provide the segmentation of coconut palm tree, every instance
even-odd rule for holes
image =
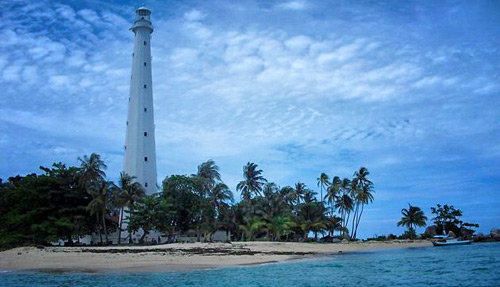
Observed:
[[[231,202],[235,199],[233,199],[233,194],[225,183],[217,183],[214,187],[209,194],[209,201],[210,203],[214,208],[216,210],[217,216],[220,216],[222,211],[223,206],[227,205],[227,202]]]
[[[369,185],[365,185],[361,188],[359,190],[356,201],[361,205],[361,208],[359,213],[357,217],[357,219],[355,219],[356,223],[354,226],[354,228],[351,240],[356,239],[357,231],[364,209],[364,206],[368,204],[369,203],[373,202],[374,198],[373,193],[374,191],[372,187],[372,186],[371,182]]]
[[[427,218],[424,213],[419,207],[409,204],[408,203],[409,207],[408,209],[405,208],[401,210],[402,215],[403,215],[401,219],[397,224],[397,226],[406,226],[408,229],[408,233],[411,237],[415,233],[415,229],[417,226],[422,227],[426,225],[426,222]]]
[[[241,195],[244,200],[249,203],[251,201],[252,195],[259,196],[261,195],[262,186],[267,180],[261,175],[263,171],[257,168],[257,164],[248,162],[243,168],[243,172],[244,180],[239,182],[237,185],[237,190],[241,191]]]
[[[141,201],[146,195],[146,191],[143,186],[139,183],[134,181],[137,177],[131,176],[124,172],[121,172],[119,181],[117,185],[113,184],[110,188],[114,194],[115,204],[116,207],[120,208],[119,234],[118,239],[118,244],[121,244],[121,235],[125,208],[132,212],[136,207],[136,203]]]
[[[95,215],[98,223],[100,220],[105,236],[105,244],[108,244],[108,229],[106,224],[106,220],[108,215],[108,209],[110,205],[111,193],[109,189],[110,184],[105,181],[101,181],[103,182],[93,184],[89,186],[88,192],[92,195],[92,201],[88,204],[87,208],[91,216]],[[101,229],[102,228],[98,227],[98,231],[100,238],[101,244],[103,243]]]
[[[343,193],[338,199],[336,203],[335,202],[335,206],[339,211],[341,216],[342,222],[343,233],[345,234],[345,232],[347,229],[348,222],[349,218],[349,214],[352,210],[353,206],[353,201],[351,197],[350,197],[348,193]]]
[[[321,173],[319,177],[317,179],[317,184],[321,191],[320,196],[320,200],[323,201],[323,189],[328,187],[330,185],[329,180],[329,178],[327,174],[325,173]]]
[[[341,193],[335,205],[335,206],[339,211],[341,215],[344,233],[347,228],[350,216],[351,210],[352,212],[354,202],[351,196],[352,194],[352,183],[348,178],[344,178],[344,179],[340,181],[340,185],[339,186]]]
[[[292,207],[294,202],[296,201],[296,195],[294,191],[294,188],[290,186],[286,186],[280,189],[280,193],[285,203]]]
[[[263,195],[265,199],[269,201],[277,192],[278,188],[276,184],[272,182],[269,182],[265,184],[262,191],[263,191]]]
[[[242,232],[243,237],[242,235],[244,241],[249,240],[253,240],[256,234],[260,232],[265,228],[266,228],[267,224],[266,222],[257,217],[251,217],[253,218],[249,218],[245,219],[246,223],[247,224],[243,224],[239,225],[239,228]]]
[[[292,228],[296,226],[295,222],[288,216],[286,215],[279,215],[274,217],[273,217],[269,225],[271,230],[273,234],[273,239],[276,241],[280,240],[281,236],[286,235],[287,235],[291,232]]]
[[[303,200],[305,195],[307,188],[305,184],[301,182],[297,182],[295,185],[294,191],[296,200],[297,200],[297,205],[299,205],[302,198]]]
[[[80,163],[80,174],[79,181],[80,185],[84,186],[90,185],[95,182],[99,182],[105,179],[106,175],[104,171],[107,167],[101,159],[99,155],[95,153],[91,153],[90,157],[86,155],[82,158],[79,157],[78,160]]]
[[[331,212],[331,216],[333,216],[335,208],[335,203],[338,199],[340,195],[341,179],[337,176],[335,176],[332,180],[332,182],[328,185],[327,192],[325,195],[325,201],[329,203]]]
[[[107,167],[101,159],[99,155],[93,152],[90,156],[85,155],[83,158],[77,158],[80,163],[79,174],[79,183],[93,199],[87,207],[92,215],[96,216],[97,229],[99,234],[101,243],[102,243],[102,235],[99,221],[103,223],[103,227],[106,234],[106,243],[108,242],[107,237],[106,220],[105,216],[106,210],[108,185],[105,179],[106,175],[104,171]]]
[[[367,178],[370,173],[367,168],[363,167],[360,167],[360,169],[354,173],[354,175],[353,182],[354,180],[357,184],[359,186],[364,187],[362,186],[372,185],[373,183]]]
[[[370,174],[367,168],[363,167],[359,167],[361,168],[353,174],[353,178],[351,181],[351,185],[350,189],[351,195],[354,201],[354,211],[352,223],[351,234],[351,240],[355,238],[356,229],[359,221],[360,213],[360,206],[363,205],[362,200],[367,198],[361,198],[367,194],[361,195],[364,191],[370,191],[365,187],[370,187],[374,184],[366,177]]]
[[[317,201],[316,197],[317,193],[311,190],[306,189],[304,192],[303,199],[304,199],[304,203],[308,203],[317,202]]]
[[[336,229],[337,230],[342,230],[342,222],[340,217],[334,216],[330,216],[332,217],[327,217],[325,220],[327,227],[330,236],[333,236]]]
[[[221,177],[219,172],[219,168],[212,159],[211,159],[207,161],[198,166],[198,171],[196,175],[201,178],[204,179],[204,191],[208,193],[218,182],[222,182]]]

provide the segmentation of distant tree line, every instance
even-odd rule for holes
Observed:
[[[321,173],[317,180],[321,196],[299,181],[293,186],[280,187],[266,179],[257,164],[249,162],[243,167],[243,180],[236,185],[242,201],[235,203],[232,192],[221,178],[218,167],[212,159],[202,163],[194,175],[172,175],[165,178],[158,193],[147,196],[144,188],[131,176],[122,172],[117,183],[107,180],[105,172],[106,166],[97,153],[79,159],[79,167],[68,167],[62,163],[54,163],[51,168],[39,167],[44,173],[10,177],[7,182],[0,181],[0,246],[4,248],[33,244],[45,244],[60,239],[67,240],[68,245],[77,244],[80,237],[90,234],[98,234],[101,245],[109,242],[109,234],[116,231],[124,231],[125,221],[127,231],[131,233],[143,230],[145,236],[154,229],[169,235],[195,231],[199,238],[209,238],[216,230],[224,230],[233,235],[231,240],[290,240],[299,241],[318,240],[318,235],[329,235],[324,238],[330,241],[338,231],[338,237],[354,240],[366,205],[373,201],[373,184],[368,177],[370,172],[362,166],[350,179],[334,176],[331,181],[327,174]],[[126,240],[131,243],[130,235]],[[308,238],[312,233],[315,238]]]
[[[435,235],[447,234],[451,232],[458,237],[471,238],[475,231],[474,228],[478,228],[479,224],[463,222],[460,218],[464,213],[459,209],[457,209],[452,205],[442,204],[437,204],[436,207],[431,207],[431,213],[436,216],[432,218],[434,225],[428,227],[422,237],[431,237]],[[400,237],[412,239],[417,237],[416,227],[425,227],[426,225],[427,218],[421,208],[410,204],[409,207],[401,210],[402,215],[401,220],[396,224],[399,226],[404,226],[409,229]]]

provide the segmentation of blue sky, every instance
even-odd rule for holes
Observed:
[[[421,207],[430,218],[430,207],[438,203],[452,204],[464,211],[464,219],[481,224],[480,231],[487,232],[500,221],[500,36],[500,1],[251,1],[143,1],[153,11],[152,63],[159,181],[169,174],[192,174],[201,162],[212,158],[219,165],[223,179],[233,190],[242,177],[242,166],[249,161],[257,163],[267,179],[283,187],[300,181],[317,190],[316,179],[320,173],[349,177],[361,166],[367,167],[375,184],[375,202],[366,209],[360,228],[361,236],[404,232],[396,224],[400,217],[400,210],[410,203]],[[76,165],[78,156],[98,152],[108,164],[107,176],[116,180],[122,164],[133,35],[129,30],[136,7],[143,3],[131,1],[2,1],[0,36],[0,147],[2,152],[0,178],[40,171],[37,167],[59,161]]]

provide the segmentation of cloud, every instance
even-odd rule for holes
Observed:
[[[494,68],[499,65],[498,42],[492,35],[500,25],[472,33],[460,31],[460,42],[453,37],[457,27],[437,12],[420,15],[431,8],[425,3],[418,9],[411,3],[400,3],[390,9],[379,2],[361,5],[353,2],[333,7],[321,2],[291,1],[272,4],[249,0],[243,4],[214,3],[170,4],[166,6],[152,3],[154,31],[152,37],[153,81],[159,178],[175,173],[192,173],[200,162],[213,158],[221,168],[225,180],[233,189],[241,177],[242,166],[248,161],[257,162],[270,180],[284,186],[302,180],[312,188],[320,171],[348,178],[361,164],[371,170],[377,193],[373,209],[388,210],[377,215],[380,222],[398,217],[386,207],[393,206],[396,213],[412,199],[429,206],[439,199],[452,198],[464,204],[467,200],[465,191],[487,182],[478,192],[478,198],[498,187],[499,148],[496,142],[500,132],[496,124],[500,106],[497,95],[500,89]],[[132,6],[58,3],[39,1],[5,5],[0,32],[0,78],[2,107],[0,113],[0,147],[15,165],[0,165],[0,176],[5,177],[18,172],[33,172],[38,165],[64,160],[76,165],[76,157],[93,152],[101,153],[108,163],[110,178],[120,173],[134,35],[128,30],[134,17]],[[452,20],[466,24],[473,20],[466,17]],[[482,10],[480,14],[495,23],[495,19]],[[450,196],[459,191],[461,196]]]
[[[205,14],[198,10],[193,9],[193,10],[190,11],[185,13],[184,15],[184,19],[191,22],[198,22],[202,20],[206,17],[206,14]]]
[[[308,9],[310,6],[310,4],[308,2],[299,0],[294,0],[296,1],[289,1],[278,4],[277,7],[280,9],[287,10],[300,11]]]

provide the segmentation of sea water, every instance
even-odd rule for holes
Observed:
[[[106,286],[151,286],[155,287],[196,286],[235,286],[239,287],[256,286],[371,286],[500,286],[500,243],[483,243],[465,246],[425,247],[348,253],[312,259],[297,260],[256,266],[236,267],[207,270],[180,272],[107,273],[95,274],[67,273],[57,274],[34,272],[0,272],[0,286],[89,286],[93,287]]]

